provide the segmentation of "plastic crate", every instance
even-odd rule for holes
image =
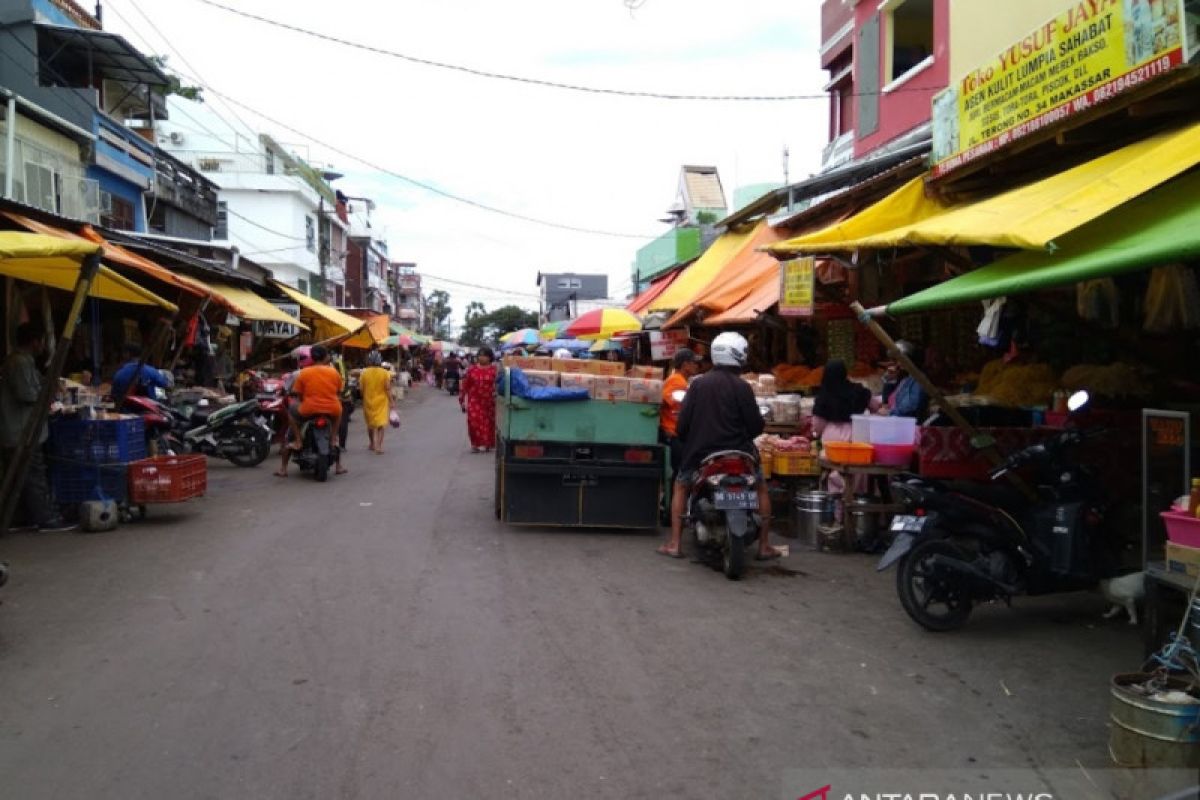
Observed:
[[[49,449],[52,460],[76,464],[123,464],[145,458],[147,454],[143,420],[136,416],[111,419],[87,419],[68,417],[51,419],[49,426]]]
[[[791,476],[816,475],[820,473],[819,465],[816,456],[811,453],[784,451],[778,451],[774,453],[773,464],[774,474]]]
[[[50,461],[49,472],[52,491],[56,503],[64,505],[73,504],[94,500],[112,500],[123,503],[127,498],[127,470],[125,464],[85,464]]]
[[[175,503],[203,496],[207,487],[207,458],[203,455],[183,455],[179,456],[157,456],[130,463],[128,470],[129,497],[132,504]]]
[[[864,465],[872,463],[874,448],[869,444],[853,442],[826,442],[825,447],[825,454],[827,459],[835,464],[854,465]]]
[[[1187,547],[1200,548],[1200,519],[1191,516],[1185,512],[1166,511],[1159,513],[1165,524],[1168,540],[1176,544]]]

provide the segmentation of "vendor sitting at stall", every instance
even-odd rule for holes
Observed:
[[[162,371],[142,361],[142,349],[140,345],[131,342],[124,345],[123,352],[127,362],[116,371],[112,380],[110,393],[113,398],[123,398],[127,395],[141,396],[152,395],[154,388],[168,389],[170,385],[167,376]]]
[[[922,420],[928,415],[929,398],[923,387],[897,363],[889,368],[883,392],[883,402],[889,407],[889,416],[912,417]],[[905,340],[896,341],[896,347],[919,369],[921,365],[920,355],[916,346]]]

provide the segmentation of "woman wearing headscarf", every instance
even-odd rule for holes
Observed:
[[[382,454],[384,436],[394,404],[391,387],[392,375],[390,371],[382,366],[382,355],[377,351],[370,351],[367,360],[368,365],[359,375],[359,387],[362,398],[363,410],[370,442],[369,449],[376,454]]]
[[[813,433],[824,442],[850,442],[852,437],[852,416],[875,410],[879,407],[868,388],[849,381],[845,364],[842,360],[834,359],[827,362],[814,404],[813,417]],[[840,498],[845,488],[845,478],[838,471],[830,471],[826,488]],[[857,476],[855,487],[856,492],[865,491],[867,486],[866,476]]]
[[[472,452],[489,451],[495,447],[496,433],[496,387],[497,369],[493,363],[494,353],[490,348],[484,347],[478,351],[476,363],[467,370],[462,382],[459,399],[463,412],[467,414],[467,426]]]

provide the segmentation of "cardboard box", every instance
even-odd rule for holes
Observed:
[[[552,371],[551,359],[547,357],[518,357],[510,356],[505,359],[505,364],[512,367],[516,367],[526,371]]]
[[[628,370],[627,377],[633,379],[656,380],[660,381],[664,380],[664,370],[659,367],[652,366],[634,365]]]
[[[560,373],[577,374],[595,374],[588,372],[587,365],[589,362],[576,359],[552,359],[552,364],[551,369]]]
[[[1200,548],[1189,547],[1168,541],[1166,545],[1166,568],[1168,572],[1185,575],[1191,578],[1200,577]]]
[[[526,379],[531,387],[559,387],[559,373],[547,370],[526,370],[524,373]]]
[[[629,402],[659,405],[662,401],[663,380],[650,380],[629,378]]]
[[[559,376],[561,389],[586,389],[591,396],[595,376],[579,373],[560,373]]]
[[[590,374],[608,377],[625,377],[626,371],[624,364],[621,362],[615,362],[600,360],[591,360],[582,362],[585,366],[585,371]]]
[[[627,401],[629,397],[630,385],[628,378],[620,377],[593,376],[591,397],[596,400],[615,401]]]

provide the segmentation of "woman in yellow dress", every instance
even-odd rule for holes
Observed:
[[[359,379],[359,387],[362,398],[363,410],[370,441],[369,449],[376,454],[382,454],[384,434],[389,421],[389,416],[393,408],[393,400],[391,388],[392,376],[390,371],[382,367],[382,357],[379,352],[373,351],[368,354],[368,366],[362,370]]]

